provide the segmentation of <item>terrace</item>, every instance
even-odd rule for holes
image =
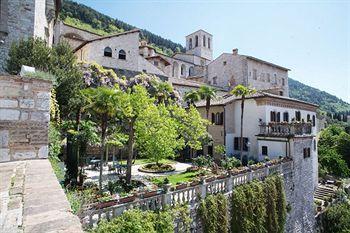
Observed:
[[[294,122],[290,123],[286,122],[271,122],[269,123],[263,123],[259,125],[260,129],[260,132],[258,136],[262,136],[283,137],[289,137],[300,136],[311,135],[312,133],[312,123],[310,122],[304,123],[306,122]]]

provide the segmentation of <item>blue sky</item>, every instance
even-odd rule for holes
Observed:
[[[225,52],[231,52],[233,48],[238,48],[240,54],[249,55],[284,66],[291,69],[289,76],[304,83],[333,94],[350,103],[350,1],[220,1],[208,0],[202,1],[194,0],[152,1],[82,0],[76,0],[105,14],[118,19],[142,29],[146,29],[154,33],[184,45],[186,35],[199,29],[203,29],[213,34],[213,40],[214,58]]]

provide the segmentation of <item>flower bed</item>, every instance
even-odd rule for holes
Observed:
[[[162,164],[156,165],[158,164],[150,163],[152,164],[147,164],[140,167],[138,170],[142,172],[149,173],[163,173],[175,171],[175,167],[173,165],[169,164]]]

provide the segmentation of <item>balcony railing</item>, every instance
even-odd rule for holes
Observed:
[[[264,123],[260,124],[260,134],[258,135],[265,136],[269,136],[286,137],[294,136],[311,135],[312,133],[312,123],[308,122],[307,123],[301,122],[294,122],[290,123],[284,122],[272,122],[268,123]]]

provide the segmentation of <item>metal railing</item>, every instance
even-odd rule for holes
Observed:
[[[294,136],[311,135],[312,133],[312,123],[308,122],[309,123],[297,122],[293,123],[277,122],[271,122],[269,123],[263,123],[259,125],[260,129],[260,133],[259,136],[276,136],[281,137]]]

